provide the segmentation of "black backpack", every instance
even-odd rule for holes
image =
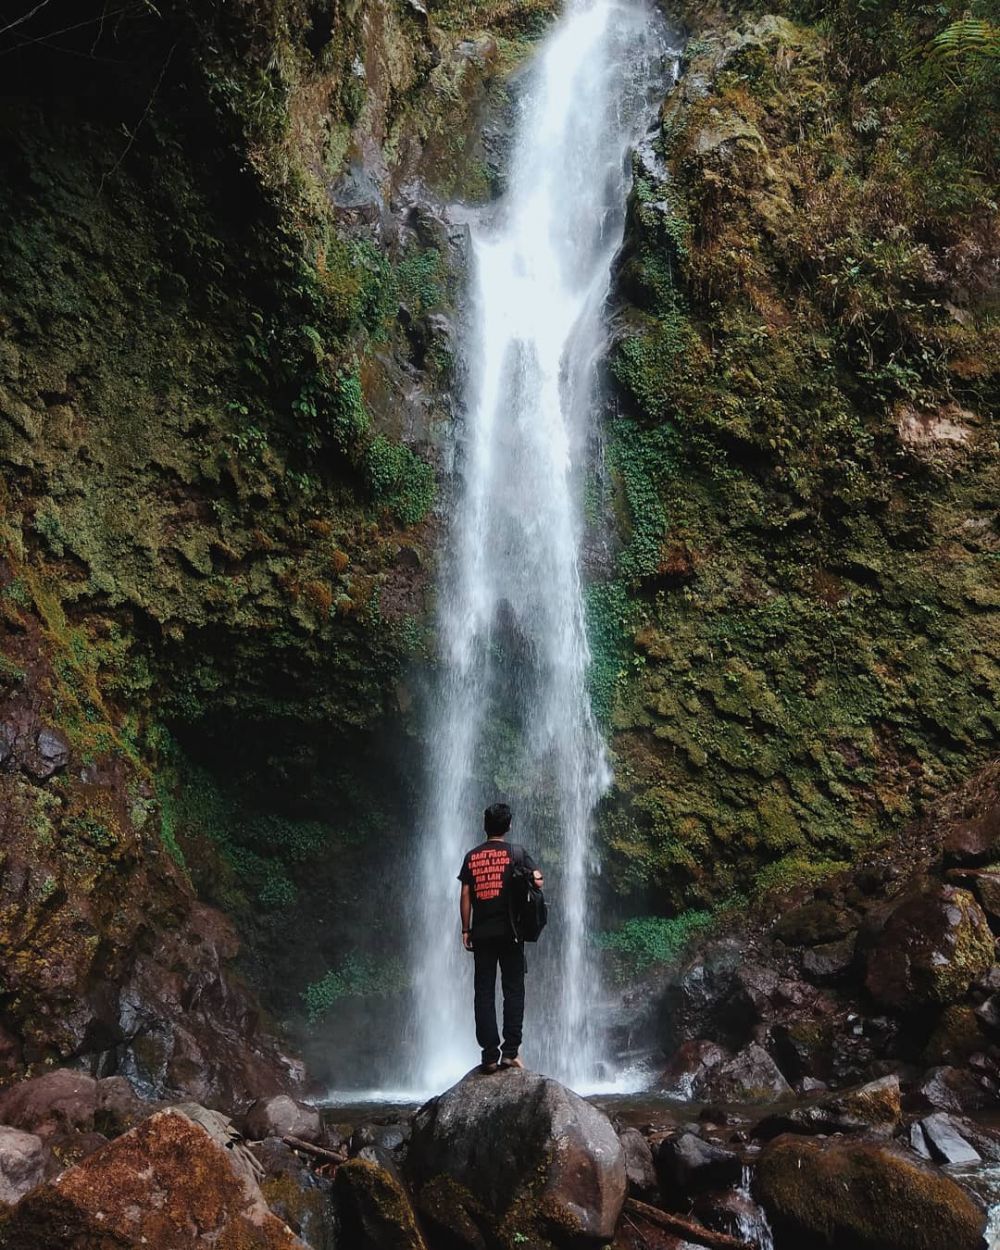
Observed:
[[[536,942],[547,922],[547,907],[542,890],[535,885],[532,871],[525,863],[525,854],[523,846],[511,846],[513,861],[505,891],[507,896],[509,920],[515,936],[519,941]]]

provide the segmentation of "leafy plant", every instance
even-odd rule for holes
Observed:
[[[310,1024],[317,1024],[328,1015],[336,1004],[346,998],[361,998],[399,993],[407,986],[406,968],[400,959],[379,960],[369,954],[351,954],[346,957],[338,968],[329,970],[324,977],[308,986],[302,995]]]
[[[671,918],[648,916],[629,919],[619,929],[599,934],[596,939],[599,948],[618,956],[622,973],[638,973],[656,964],[669,964],[677,959],[693,936],[710,928],[714,920],[713,913],[706,911],[688,911]]]

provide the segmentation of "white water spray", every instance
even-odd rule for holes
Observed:
[[[465,851],[481,839],[482,807],[501,797],[516,811],[512,838],[544,862],[553,918],[537,949],[530,948],[524,1056],[529,1064],[579,1088],[594,1088],[600,1071],[601,1041],[594,1017],[601,997],[588,942],[589,882],[595,869],[591,840],[592,811],[611,778],[586,688],[589,657],[580,569],[582,506],[596,404],[596,368],[604,346],[603,314],[613,258],[622,241],[629,150],[650,123],[666,47],[658,19],[643,0],[574,0],[546,39],[523,97],[508,190],[492,221],[472,227],[473,301],[466,361],[471,382],[458,452],[457,498],[452,510],[450,560],[440,597],[441,675],[429,757],[429,807],[420,850],[420,924],[414,947],[417,1068],[410,1075],[421,1090],[440,1090],[478,1061],[472,1022],[472,958],[460,948],[456,875]]]

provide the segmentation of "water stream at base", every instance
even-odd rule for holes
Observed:
[[[604,310],[613,259],[622,241],[630,149],[649,126],[664,85],[666,42],[661,20],[643,0],[574,0],[543,42],[522,96],[508,191],[489,217],[472,224],[472,310],[464,360],[470,380],[456,456],[457,469],[447,568],[440,591],[440,677],[432,720],[427,809],[420,846],[412,965],[415,991],[413,1057],[398,1083],[425,1091],[439,1090],[461,1076],[479,1057],[471,1021],[471,958],[459,946],[456,876],[464,851],[481,839],[481,809],[503,797],[516,808],[512,841],[523,843],[546,867],[553,919],[540,945],[529,952],[527,1063],[581,1089],[608,1083],[597,1017],[601,994],[588,946],[588,895],[595,864],[591,838],[592,810],[611,779],[600,735],[591,712],[587,682],[589,659],[580,568],[583,497],[595,439],[596,370],[605,342]]]

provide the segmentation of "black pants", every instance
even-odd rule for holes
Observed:
[[[526,964],[523,945],[509,938],[474,941],[474,1004],[477,1041],[482,1049],[482,1063],[496,1063],[501,1056],[500,1041],[497,1025],[495,1001],[496,972],[499,963],[503,1001],[503,1056],[513,1059],[518,1053],[522,1037],[525,992],[524,983]]]

